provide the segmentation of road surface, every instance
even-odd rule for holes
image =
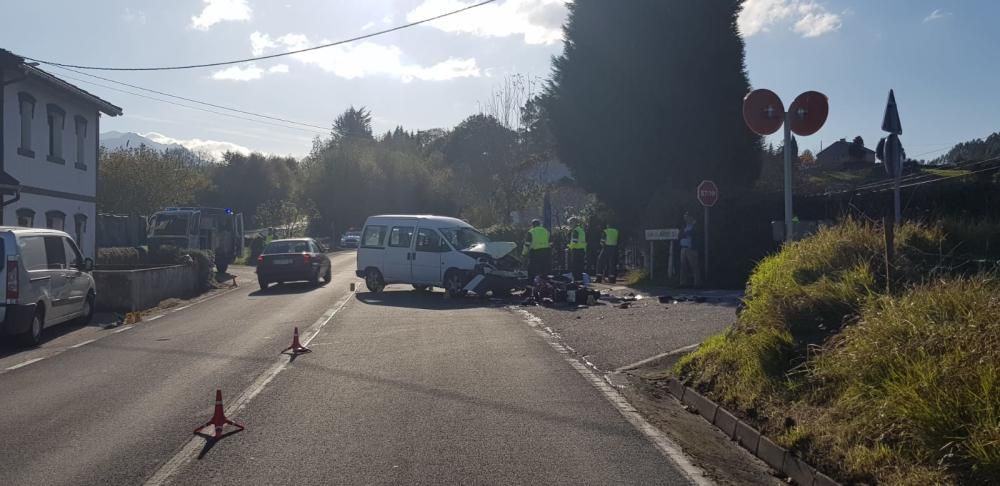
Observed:
[[[335,254],[333,282],[316,290],[305,284],[289,284],[260,293],[248,277],[236,290],[191,307],[59,353],[0,374],[0,428],[5,446],[0,451],[0,484],[688,484],[686,476],[623,417],[608,400],[517,316],[503,309],[480,307],[480,302],[442,299],[442,293],[428,294],[393,286],[384,294],[349,293],[349,282],[356,282],[353,252]],[[248,428],[212,445],[192,436],[192,429],[211,418],[215,389],[222,389],[229,414]],[[298,326],[314,351],[291,360],[277,353],[289,344],[292,327]]]

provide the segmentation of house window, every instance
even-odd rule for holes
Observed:
[[[82,251],[84,247],[84,236],[86,232],[87,216],[79,213],[74,215],[74,230],[75,240],[77,245],[80,249]]]
[[[79,115],[74,116],[75,124],[76,146],[76,151],[75,168],[83,170],[87,170],[87,167],[84,156],[85,152],[85,144],[87,129],[87,119]]]
[[[33,210],[26,208],[21,208],[16,211],[17,221],[17,225],[23,227],[34,227],[34,219],[35,213]]]
[[[65,123],[65,111],[57,105],[51,104],[47,105],[48,116],[49,142],[49,154],[47,158],[48,161],[58,163],[65,163],[63,156],[63,140],[62,135]]]
[[[20,144],[17,151],[20,155],[28,157],[34,157],[34,153],[31,149],[31,127],[34,115],[35,99],[32,95],[21,91],[18,96],[19,102],[20,126]]]
[[[65,227],[65,213],[60,211],[54,210],[46,212],[46,228],[53,229],[63,231]]]

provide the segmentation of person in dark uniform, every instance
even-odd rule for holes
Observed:
[[[618,246],[619,234],[618,230],[608,223],[602,233],[601,242],[601,251],[598,258],[599,264],[598,272],[600,276],[597,281],[606,280],[612,283],[616,281],[618,261]]]

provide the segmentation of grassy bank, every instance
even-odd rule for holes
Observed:
[[[873,225],[847,221],[788,247],[760,262],[749,281],[746,307],[735,325],[705,342],[697,351],[679,361],[674,371],[692,385],[740,412],[769,435],[843,481],[888,484],[992,484],[1000,482],[1000,325],[994,317],[1000,314],[999,285],[993,273],[972,273],[961,263],[968,238],[991,226],[980,225],[960,231],[961,225],[905,225],[897,230],[890,279],[886,278],[884,233]]]

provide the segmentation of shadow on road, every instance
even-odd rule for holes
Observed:
[[[251,296],[285,295],[296,294],[300,294],[325,287],[327,285],[322,283],[318,285],[314,285],[308,282],[296,282],[276,285],[273,284],[266,289],[259,289],[249,294]]]
[[[87,327],[92,327],[101,329],[105,329],[114,324],[117,320],[115,314],[111,313],[96,313],[91,323],[87,324],[80,324],[72,322],[65,323],[45,328],[43,336],[44,341],[40,347],[45,347],[60,337]],[[18,342],[18,336],[12,336],[0,334],[0,359],[22,352],[37,348],[29,346],[25,346]]]
[[[502,307],[513,303],[516,301],[505,299],[498,299],[482,298],[470,296],[458,298],[446,298],[443,291],[390,290],[377,293],[369,292],[360,292],[356,294],[356,299],[366,304],[370,305],[433,310],[443,310],[469,308],[480,308],[488,306]]]

